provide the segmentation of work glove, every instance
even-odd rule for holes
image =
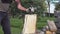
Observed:
[[[26,12],[32,14],[34,13],[36,8],[32,7],[30,7],[26,9]]]
[[[26,12],[31,12],[31,10],[32,9],[28,8],[27,7]]]

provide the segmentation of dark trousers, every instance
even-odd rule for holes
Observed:
[[[9,20],[8,13],[0,11],[0,23],[2,27],[4,34],[11,34],[10,28],[10,24]]]

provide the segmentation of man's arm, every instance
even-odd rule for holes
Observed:
[[[16,1],[18,5],[17,4],[17,8],[21,10],[26,11],[26,8],[22,6],[20,0],[14,0]]]

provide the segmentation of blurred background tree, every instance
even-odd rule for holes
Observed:
[[[21,0],[22,6],[25,6],[23,7],[28,8],[32,5],[37,8],[37,11],[36,11],[38,15],[42,15],[44,10],[45,12],[47,9],[46,5],[45,0]],[[11,6],[11,11],[10,12],[11,16],[14,16],[12,17],[17,16],[21,16],[27,13],[25,12],[24,12],[18,9],[17,9],[16,5],[17,6],[16,2],[12,1],[14,2],[12,2],[10,8]]]
[[[60,2],[58,3],[56,3],[55,8],[56,11],[60,11]]]

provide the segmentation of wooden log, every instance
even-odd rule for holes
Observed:
[[[54,31],[53,32],[57,31],[57,28],[54,22],[54,21],[47,20],[47,21],[50,31]]]
[[[57,34],[54,32],[50,31],[46,31],[46,34]]]
[[[38,15],[34,14],[29,15],[31,14],[26,14],[25,17],[24,26],[23,30],[23,34],[35,34],[36,30],[36,26],[37,16]]]
[[[54,34],[50,31],[46,31],[46,34]]]

